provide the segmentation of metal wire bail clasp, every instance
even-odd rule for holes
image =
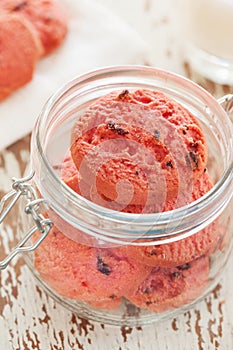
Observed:
[[[34,172],[31,172],[30,175],[20,179],[12,178],[12,190],[3,197],[0,201],[0,225],[21,196],[23,196],[26,198],[27,204],[25,208],[25,213],[32,216],[35,226],[31,228],[27,234],[20,240],[16,246],[8,255],[3,261],[0,261],[0,269],[6,268],[11,260],[19,253],[28,252],[35,250],[48,234],[53,224],[51,220],[44,218],[42,214],[39,212],[41,205],[47,202],[42,198],[38,198],[35,189],[28,182],[34,176]],[[42,234],[31,245],[26,245],[26,244],[37,230]]]
[[[228,115],[232,122],[233,122],[233,94],[227,94],[229,95],[224,95],[224,96],[218,99],[219,104],[221,105]]]

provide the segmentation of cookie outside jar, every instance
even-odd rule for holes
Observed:
[[[44,289],[64,306],[83,317],[114,325],[140,325],[172,317],[189,308],[204,297],[216,284],[232,250],[232,194],[233,128],[231,119],[233,95],[226,96],[218,101],[196,84],[180,76],[154,68],[133,66],[103,68],[72,80],[52,96],[42,110],[33,131],[31,145],[31,159],[26,178],[13,181],[13,192],[2,200],[1,222],[7,213],[4,208],[10,198],[19,198],[19,224],[22,238],[28,232],[10,256],[1,262],[0,267],[4,269],[15,254],[25,251],[33,251],[25,255],[26,262]],[[118,97],[124,91],[157,91],[180,104],[198,119],[208,144],[208,160],[200,178],[193,181],[190,164],[183,149],[182,140],[176,133],[176,128],[170,127],[166,132],[167,121],[158,115],[160,129],[150,130],[147,140],[154,148],[162,140],[179,140],[175,148],[169,150],[173,157],[174,165],[180,165],[186,159],[186,169],[177,168],[179,187],[177,208],[155,213],[148,212],[151,201],[143,212],[124,212],[125,200],[114,201],[110,204],[121,204],[121,211],[106,207],[106,198],[99,196],[95,202],[93,187],[86,192],[87,179],[82,174],[81,195],[77,193],[78,176],[69,154],[71,133],[77,120],[89,110],[104,96],[108,96],[114,91]],[[124,103],[124,108],[139,119],[151,117],[151,110],[144,105]],[[164,191],[168,179],[157,182]],[[140,140],[134,137],[131,146],[138,142],[139,153],[141,148]],[[147,121],[136,126],[147,130]],[[116,124],[108,128],[110,132],[116,133]],[[184,190],[190,190],[190,200],[183,194]],[[168,199],[161,195],[159,207]],[[117,137],[121,142],[126,134],[121,132]],[[183,125],[183,136],[188,130],[188,125]],[[191,160],[198,160],[188,150]],[[84,193],[91,193],[92,201]],[[187,200],[187,205],[182,206],[183,200]],[[159,193],[156,189],[154,195]]]

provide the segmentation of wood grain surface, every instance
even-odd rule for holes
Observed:
[[[95,323],[79,317],[66,309],[51,298],[40,286],[26,265],[22,257],[15,258],[7,269],[0,272],[0,350],[7,350],[71,350],[129,350],[164,350],[168,349],[179,350],[203,350],[210,349],[233,350],[233,279],[232,272],[233,260],[232,256],[219,282],[211,293],[199,304],[193,309],[174,319],[142,327],[118,327]],[[0,153],[0,196],[8,191],[11,183],[11,177],[21,177],[29,158],[29,136]],[[13,211],[1,227],[0,236],[0,253],[1,259],[9,252],[16,242],[15,236],[17,231],[16,221],[17,213]]]

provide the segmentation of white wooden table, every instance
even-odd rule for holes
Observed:
[[[208,297],[194,308],[174,319],[149,326],[132,328],[110,326],[93,322],[80,318],[64,308],[52,299],[40,287],[25,264],[22,257],[15,258],[8,268],[0,272],[0,350],[106,350],[171,350],[205,350],[209,349],[232,350],[233,346],[233,254],[218,284]],[[174,21],[172,15],[174,6],[178,0],[138,0],[130,1],[96,0],[113,9],[139,31],[139,35],[144,35],[149,44],[152,48],[150,62],[144,62],[184,74],[204,85],[210,92],[217,96],[232,91],[232,87],[218,86],[196,75],[187,68],[180,55],[178,46],[175,38]],[[12,176],[21,177],[29,157],[29,135],[8,148],[0,152],[0,197],[9,190]],[[15,245],[14,233],[17,229],[14,211],[0,228],[0,259]]]

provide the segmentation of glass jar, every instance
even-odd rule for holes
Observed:
[[[217,101],[207,92],[199,86],[183,77],[159,69],[137,66],[111,67],[91,72],[75,79],[64,86],[49,99],[40,114],[32,134],[30,164],[27,170],[32,175],[20,180],[13,180],[13,196],[23,197],[19,205],[19,225],[22,237],[27,234],[1,267],[4,268],[12,257],[19,252],[27,251],[25,258],[28,265],[40,283],[49,294],[63,305],[80,316],[105,323],[130,326],[146,324],[176,315],[191,307],[205,296],[216,284],[231,252],[233,239],[232,197],[233,185],[233,128],[231,118],[233,97],[229,95]],[[77,120],[98,99],[115,90],[121,95],[136,89],[142,89],[158,91],[175,100],[188,110],[198,119],[206,138],[208,146],[208,160],[203,173],[208,172],[214,185],[186,204],[165,211],[133,213],[120,211],[97,204],[74,191],[62,178],[64,161],[69,153],[71,133]],[[183,186],[191,184],[193,194],[195,186],[192,173],[178,169],[178,174]],[[177,165],[183,156],[176,143],[175,158]],[[140,118],[141,109],[134,106],[135,115]],[[170,128],[168,133],[173,140],[176,136]],[[158,139],[158,133],[153,136]],[[145,114],[150,112],[143,109]]]

